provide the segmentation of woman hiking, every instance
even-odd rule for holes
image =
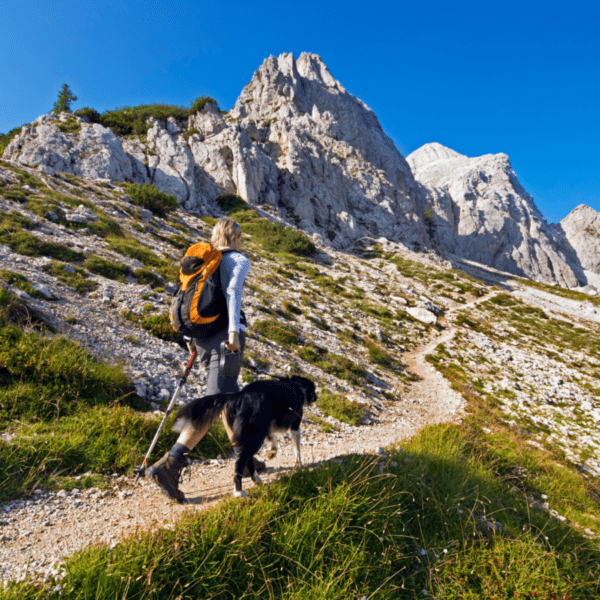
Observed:
[[[222,258],[219,266],[222,290],[225,297],[227,310],[227,325],[213,335],[205,339],[194,339],[199,360],[208,370],[208,380],[205,395],[239,392],[237,380],[240,371],[245,343],[246,318],[241,308],[244,282],[250,268],[250,261],[240,252],[242,244],[242,233],[240,225],[228,216],[217,221],[212,231],[211,242],[212,246],[222,251]],[[187,464],[187,455],[198,443],[209,429],[210,423],[198,430],[191,424],[182,431],[173,447],[158,461],[146,470],[146,475],[157,484],[166,496],[180,503],[185,503],[185,495],[179,488],[179,478],[181,471]],[[236,354],[227,353],[227,364],[224,375],[220,368],[223,341],[229,351]],[[256,470],[264,470],[264,464],[254,458]],[[224,417],[223,418],[229,438],[233,437]]]

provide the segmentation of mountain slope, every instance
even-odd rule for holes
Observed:
[[[240,200],[212,207],[220,215],[227,205],[244,229],[244,249],[252,263],[244,301],[249,323],[243,380],[253,379],[252,364],[274,374],[297,373],[312,377],[318,385],[319,401],[305,413],[302,448],[306,469],[290,471],[294,456],[286,443],[270,466],[264,489],[250,489],[248,504],[231,501],[231,450],[218,423],[193,454],[193,462],[182,486],[193,504],[173,507],[152,485],[133,485],[132,467],[140,462],[189,354],[171,339],[165,316],[179,258],[189,244],[208,237],[213,221],[177,209],[160,216],[135,204],[135,189],[63,173],[52,176],[0,161],[0,505],[1,523],[0,574],[5,598],[168,595],[184,581],[182,595],[205,598],[214,592],[214,583],[201,568],[208,559],[226,594],[238,597],[247,591],[274,590],[284,598],[306,598],[307,585],[322,597],[359,597],[366,593],[394,597],[430,595],[449,598],[484,597],[482,590],[521,590],[530,596],[594,598],[598,596],[600,464],[600,300],[572,291],[505,277],[489,268],[485,283],[395,244],[374,241],[353,253],[336,251],[325,245],[285,244],[283,240],[301,241],[299,229],[284,229],[272,206],[253,208]],[[98,384],[97,370],[120,376],[111,397],[81,392]],[[200,368],[185,387],[185,400],[204,393]],[[175,440],[167,425],[155,455],[160,456]],[[314,540],[325,557],[315,568]],[[77,352],[78,360],[64,360],[64,351]],[[523,572],[521,560],[540,566]],[[456,575],[474,570],[477,578]],[[443,418],[454,423],[431,426]],[[36,577],[42,589],[28,584]]]

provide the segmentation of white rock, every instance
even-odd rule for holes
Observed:
[[[424,323],[429,324],[437,324],[437,316],[432,312],[422,307],[410,307],[405,309],[407,313],[416,319]]]
[[[43,294],[46,299],[49,300],[54,298],[55,297],[52,291],[47,287],[37,282],[32,284],[32,289],[33,289]]]

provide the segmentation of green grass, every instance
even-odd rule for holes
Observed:
[[[132,199],[133,203],[145,209],[149,210],[158,217],[166,217],[169,213],[179,209],[179,203],[175,195],[167,194],[160,190],[158,190],[154,184],[145,184],[130,184],[126,186],[125,191]]]
[[[77,344],[63,337],[42,337],[34,332],[26,332],[15,326],[5,325],[0,332],[0,426],[7,427],[13,420],[23,418],[44,420],[56,418],[71,413],[82,405],[91,406],[134,397],[134,391],[123,371],[93,358]]]
[[[31,286],[33,285],[25,276],[8,270],[0,269],[0,279],[13,286],[25,292],[35,299],[45,299],[45,295]]]
[[[131,472],[134,466],[140,465],[162,418],[137,411],[127,406],[103,405],[94,407],[79,407],[74,414],[48,422],[21,424],[12,431],[17,435],[10,444],[0,441],[0,501],[22,496],[39,487],[54,489],[98,485],[98,475]],[[231,450],[223,425],[219,421],[194,450],[193,456],[216,457],[219,453],[226,454]],[[171,430],[174,415],[172,415],[151,458],[154,462],[173,445],[177,436]],[[91,471],[96,475],[88,481],[74,480],[75,476]]]
[[[314,344],[310,344],[298,349],[298,356],[304,360],[313,364],[329,374],[348,381],[353,385],[360,386],[363,384],[366,373],[365,369],[348,358],[334,353],[330,353],[327,349]]]
[[[158,276],[150,269],[141,268],[134,270],[132,274],[140,285],[149,285],[153,288],[155,288],[163,285],[163,280]]]
[[[121,263],[117,263],[109,261],[97,256],[90,256],[85,262],[83,266],[92,273],[110,279],[122,282],[122,283],[126,282],[126,277],[130,270],[129,267]]]
[[[173,261],[162,258],[158,256],[151,250],[142,245],[136,238],[132,237],[119,238],[111,236],[108,240],[109,244],[109,249],[128,257],[138,260],[147,267],[155,269],[162,276],[168,280],[176,281],[179,273],[179,268]]]
[[[183,346],[184,344],[182,335],[172,329],[168,315],[164,314],[160,315],[155,315],[144,318],[141,326],[154,336],[165,341],[177,343]]]
[[[80,294],[84,294],[96,290],[99,284],[95,281],[89,278],[88,274],[83,268],[70,266],[75,271],[74,273],[66,269],[67,264],[54,261],[42,267],[43,271],[57,278],[58,280],[72,288]]]
[[[316,467],[299,470],[268,486],[251,490],[249,502],[226,500],[213,509],[187,515],[175,528],[125,539],[116,548],[92,547],[66,560],[61,596],[23,584],[12,584],[0,594],[1,598],[211,598],[359,599],[363,597],[382,599],[433,597],[448,600],[504,598],[558,600],[598,598],[600,552],[596,542],[585,539],[581,532],[566,524],[559,523],[540,510],[530,508],[524,493],[511,491],[514,483],[501,472],[502,458],[471,426],[440,425],[428,427],[388,457],[350,456]],[[573,502],[576,494],[590,495],[583,478],[578,477],[565,492]]]
[[[543,347],[552,346],[559,350],[568,350],[578,352],[584,352],[591,356],[600,357],[600,327],[590,324],[585,328],[577,326],[567,321],[550,317],[541,309],[529,306],[508,294],[500,294],[478,305],[482,313],[482,319],[477,321],[473,315],[460,314],[457,319],[458,324],[465,324],[474,329],[486,332],[490,337],[495,337],[489,325],[500,320],[517,329],[513,336],[517,338],[525,338],[529,343]]]
[[[0,287],[0,431],[9,431],[16,436],[9,443],[0,439],[0,501],[25,495],[41,485],[54,489],[67,486],[84,487],[86,481],[74,483],[70,478],[91,470],[95,472],[110,471],[125,472],[141,462],[158,424],[160,418],[137,411],[146,411],[146,403],[139,398],[122,368],[93,358],[81,347],[65,337],[48,335],[52,331],[44,326],[38,314],[30,309],[4,289]],[[218,426],[194,451],[195,455],[213,456],[231,450],[222,426]],[[155,457],[171,446],[176,438],[169,430],[162,437]],[[35,329],[45,331],[41,336]],[[87,482],[95,485],[96,479]]]
[[[346,395],[334,393],[327,389],[323,389],[319,394],[317,405],[325,415],[330,416],[354,426],[361,425],[366,412],[366,408],[363,404],[347,399]]]
[[[0,133],[0,158],[4,151],[9,144],[16,136],[20,134],[23,126],[30,125],[26,124],[15,128],[6,133]]]
[[[369,354],[369,358],[372,363],[385,367],[389,367],[394,362],[393,359],[388,352],[375,342],[371,340],[366,340],[365,343]]]
[[[289,348],[298,344],[300,340],[297,330],[293,326],[274,319],[268,319],[266,320],[254,322],[253,331],[264,336],[282,346]]]
[[[238,196],[231,194],[226,194],[216,199],[217,204],[235,220],[241,224],[243,232],[250,236],[251,241],[259,245],[265,250],[279,254],[297,256],[310,256],[316,252],[316,248],[313,242],[302,233],[294,229],[271,221],[258,215],[252,206]]]
[[[31,234],[26,230],[33,228],[33,223],[18,213],[13,211],[0,215],[0,243],[7,245],[16,253],[32,257],[46,256],[66,262],[72,262],[81,260],[85,257],[81,252],[75,251],[61,244],[53,242],[47,242]]]
[[[522,278],[513,278],[524,285],[530,287],[552,294],[565,298],[582,302],[590,302],[596,306],[600,306],[600,298],[598,297],[591,296],[582,292],[577,292],[577,291],[550,285]]]

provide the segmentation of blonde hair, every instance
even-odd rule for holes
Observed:
[[[225,247],[230,245],[234,239],[241,235],[241,226],[235,221],[229,217],[222,217],[215,225],[212,231],[211,244],[215,247]]]

